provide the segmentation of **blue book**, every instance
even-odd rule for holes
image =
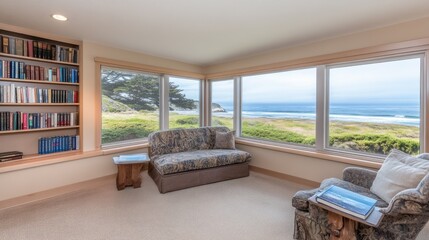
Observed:
[[[366,219],[373,210],[375,206],[376,200],[362,195],[333,185],[316,195],[316,201],[351,215],[362,219]]]

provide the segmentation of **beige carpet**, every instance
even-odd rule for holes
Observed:
[[[293,229],[293,209],[291,205],[291,197],[297,190],[307,188],[294,183],[251,172],[251,177],[222,182],[160,195],[154,184],[145,172],[142,188],[138,189],[128,188],[122,191],[116,191],[114,180],[103,186],[95,189],[82,191],[31,204],[0,211],[0,239],[29,239],[33,240],[44,239],[80,239],[120,239],[129,240],[136,239],[159,240],[199,240],[206,239],[221,240],[225,239],[244,240],[278,240],[292,239]],[[427,226],[420,236],[428,236],[429,231]],[[420,237],[421,240],[428,238]]]

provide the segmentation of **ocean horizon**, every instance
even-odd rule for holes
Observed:
[[[351,122],[380,123],[413,126],[419,127],[420,123],[420,107],[419,103],[340,103],[329,105],[329,114],[330,120],[336,121]],[[312,120],[316,120],[316,108],[315,104],[303,103],[243,103],[242,108],[242,117],[247,118],[297,119]],[[217,102],[227,112],[213,112],[212,115],[222,117],[232,117],[233,113],[233,103]],[[185,114],[193,111],[177,111],[178,113]]]

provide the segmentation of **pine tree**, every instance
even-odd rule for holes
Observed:
[[[159,108],[160,98],[159,79],[155,76],[122,72],[115,70],[103,70],[102,75],[102,83],[103,95],[108,96],[114,100],[123,103],[137,111],[142,110],[148,110],[152,111]],[[183,109],[195,109],[194,100],[186,98],[179,86],[170,82],[169,84],[170,92],[169,90],[170,109],[172,110],[171,105]]]

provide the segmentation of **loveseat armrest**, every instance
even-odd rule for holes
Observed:
[[[370,189],[375,178],[377,173],[376,171],[358,167],[348,167],[344,169],[343,174],[343,180],[354,184],[365,188]]]
[[[308,211],[309,204],[308,199],[318,192],[319,189],[317,188],[318,189],[307,190],[303,190],[296,192],[292,199],[292,206],[299,210],[306,211]]]
[[[416,189],[407,189],[402,191],[395,195],[386,208],[381,208],[380,210],[383,214],[392,215],[394,216],[400,214],[418,214],[418,215],[422,214],[429,215],[429,203],[427,199]]]

